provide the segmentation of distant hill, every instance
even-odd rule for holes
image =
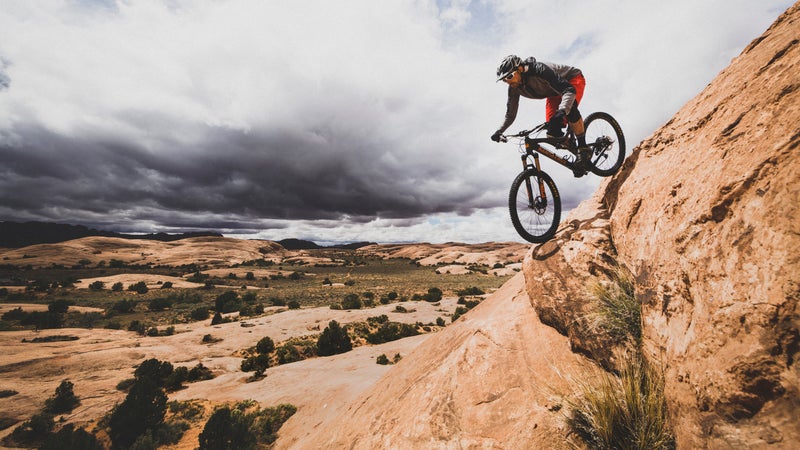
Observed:
[[[190,237],[209,236],[222,236],[222,234],[214,232],[193,232],[177,234],[156,233],[141,235],[125,234],[93,229],[85,226],[40,222],[17,222],[5,221],[0,223],[0,247],[11,248],[18,248],[37,244],[56,243],[91,236],[113,237],[129,239],[143,239],[163,241],[174,241]]]
[[[287,250],[306,250],[328,248],[336,248],[353,250],[370,245],[376,244],[371,242],[361,242],[337,245],[329,246],[327,247],[319,245],[311,241],[291,238],[278,241],[277,242]]]

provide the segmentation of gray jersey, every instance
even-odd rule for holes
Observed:
[[[505,119],[498,131],[502,133],[514,122],[518,109],[520,96],[535,99],[541,99],[561,96],[562,99],[558,110],[563,110],[565,114],[569,113],[575,101],[575,88],[567,81],[582,73],[580,69],[570,66],[552,63],[538,62],[533,58],[528,58],[523,63],[522,84],[518,87],[509,86],[507,108]]]

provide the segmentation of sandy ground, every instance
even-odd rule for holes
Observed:
[[[441,317],[448,321],[456,306],[456,298],[446,298],[439,305],[423,302],[406,302],[401,304],[411,312],[395,313],[396,303],[363,310],[340,311],[323,308],[288,310],[284,308],[268,308],[269,315],[236,322],[211,326],[209,321],[176,325],[176,335],[160,337],[143,337],[127,331],[99,329],[68,329],[6,332],[0,333],[0,345],[5,350],[0,357],[0,388],[18,391],[16,396],[0,399],[0,416],[24,420],[39,411],[61,381],[67,378],[75,384],[75,393],[81,400],[81,405],[64,418],[71,422],[86,422],[102,416],[125,396],[114,388],[121,381],[131,377],[135,366],[150,357],[192,367],[200,362],[211,369],[217,377],[212,380],[189,384],[187,388],[169,396],[174,400],[208,399],[214,402],[253,399],[265,406],[289,402],[299,408],[293,420],[296,426],[314,426],[327,423],[343,407],[372,385],[391,367],[376,364],[377,355],[386,354],[391,360],[397,352],[404,356],[431,335],[423,335],[375,346],[364,346],[342,355],[312,359],[268,369],[265,378],[257,382],[246,383],[247,374],[238,369],[243,358],[234,356],[235,352],[254,345],[261,337],[268,336],[278,343],[292,337],[317,334],[333,319],[343,324],[385,314],[393,321],[430,323]],[[33,343],[21,341],[52,335],[75,335],[79,340],[65,342]],[[206,333],[223,340],[213,344],[201,343]],[[178,448],[194,448],[195,442],[181,444]],[[11,427],[0,433],[0,438],[11,432]],[[27,305],[3,305],[3,308],[22,306],[27,309]]]

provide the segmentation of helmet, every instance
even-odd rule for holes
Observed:
[[[498,77],[498,81],[504,78],[519,67],[522,63],[521,58],[515,55],[509,55],[503,59],[497,69],[496,73]]]

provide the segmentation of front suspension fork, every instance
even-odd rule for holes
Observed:
[[[533,188],[531,184],[530,178],[525,178],[525,184],[529,201],[529,206],[535,206],[535,198],[533,192]],[[544,183],[541,177],[537,176],[536,178],[539,191],[539,195],[542,201],[546,201],[546,193]],[[534,166],[537,172],[541,171],[539,157],[538,153],[532,153],[534,161],[533,168]],[[525,154],[521,156],[523,170],[528,170],[527,158],[530,154]]]

